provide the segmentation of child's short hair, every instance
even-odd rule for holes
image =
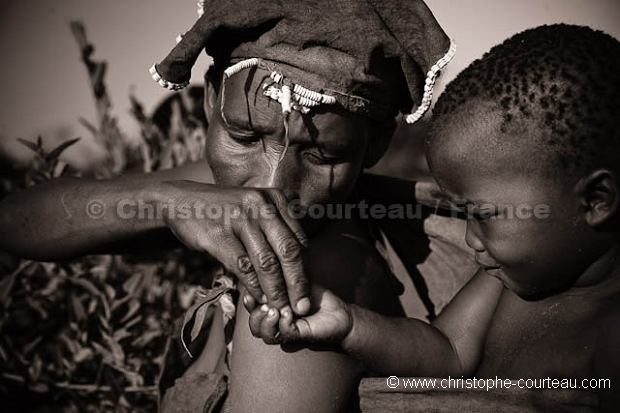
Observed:
[[[503,117],[500,129],[503,134],[515,127],[533,124],[538,132],[536,137],[519,135],[524,139],[536,139],[536,146],[549,149],[547,154],[563,172],[583,172],[597,166],[602,154],[618,145],[620,134],[620,43],[611,36],[587,27],[562,24],[541,26],[521,32],[494,47],[480,59],[472,63],[448,86],[435,106],[434,115],[437,119],[453,112],[464,103],[474,98],[495,102]]]

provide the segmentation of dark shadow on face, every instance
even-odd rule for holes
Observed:
[[[256,68],[252,67],[247,77],[244,85],[244,89],[246,98],[246,108],[249,126],[253,129],[252,119],[250,111],[250,104],[249,99],[251,86],[256,72]],[[256,96],[257,92],[255,92],[254,97],[254,105],[256,102]]]
[[[325,109],[321,108],[317,108],[312,112],[308,114],[302,114],[302,120],[309,133],[312,142],[316,144],[319,136],[319,130],[312,121],[313,113],[324,113]],[[333,188],[335,180],[334,168],[332,165],[330,169],[328,193],[331,199],[334,197],[334,193]]]

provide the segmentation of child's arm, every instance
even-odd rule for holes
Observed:
[[[419,320],[403,318],[387,318],[355,306],[350,306],[353,321],[351,331],[342,342],[343,349],[348,353],[360,358],[369,369],[380,374],[427,376],[472,375],[478,365],[483,351],[486,334],[502,291],[502,282],[480,270],[435,320],[431,325]]]
[[[252,332],[269,342],[302,340],[317,342],[340,343],[345,351],[359,359],[374,373],[383,374],[426,376],[470,375],[474,372],[481,358],[485,337],[502,290],[501,282],[480,270],[431,325],[416,319],[386,317],[342,301],[328,291],[315,286],[313,302],[317,305],[316,312],[310,316],[293,321],[291,311],[283,311],[281,317],[269,317],[264,307],[253,312],[250,322]]]

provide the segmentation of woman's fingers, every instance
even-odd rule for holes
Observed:
[[[201,198],[210,195],[210,202],[224,207],[224,216],[208,217],[199,222],[179,219],[170,220],[168,224],[175,235],[186,244],[193,248],[206,251],[223,264],[227,270],[235,274],[255,301],[280,309],[290,304],[295,312],[300,315],[308,314],[310,307],[310,290],[302,261],[302,247],[308,241],[301,226],[288,212],[286,198],[279,189],[238,188],[222,188],[215,186],[208,186],[209,191],[203,191],[205,186],[187,183],[182,186],[183,199],[186,203],[190,192]],[[256,211],[260,212],[259,216],[253,215]]]
[[[269,304],[277,308],[281,308],[290,303],[293,309],[297,314],[304,315],[310,311],[310,285],[305,273],[302,261],[302,253],[303,245],[299,238],[303,231],[298,222],[288,215],[286,203],[282,195],[274,195],[278,192],[271,192],[272,200],[277,209],[272,216],[268,216],[261,220],[261,228],[277,257],[281,271],[277,273],[272,273],[261,279],[261,283]],[[305,242],[305,234],[301,238]]]
[[[225,268],[236,276],[246,288],[248,293],[257,301],[261,301],[263,293],[259,279],[249,254],[244,245],[234,234],[227,233],[223,233],[219,235],[213,234],[201,243],[201,247],[224,265]]]
[[[267,302],[271,307],[280,308],[288,304],[289,300],[285,278],[282,269],[280,258],[273,249],[271,244],[273,235],[251,222],[244,222],[236,232],[243,243],[253,264],[254,269],[258,276],[260,287],[266,297]]]

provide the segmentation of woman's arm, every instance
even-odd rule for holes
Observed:
[[[230,187],[188,180],[186,178],[206,180],[212,176],[205,160],[185,167],[146,174],[127,175],[111,180],[60,179],[15,193],[0,201],[0,233],[10,235],[0,237],[0,248],[21,257],[45,261],[71,258],[89,253],[118,252],[128,248],[179,245],[183,244],[195,250],[206,252],[219,261],[245,285],[252,296],[259,300],[264,294],[269,304],[279,309],[291,303],[299,314],[305,314],[309,308],[309,287],[302,264],[301,256],[302,246],[306,241],[302,227],[288,212],[288,206],[284,194],[278,189]],[[260,215],[247,212],[261,211]]]
[[[150,173],[130,174],[111,180],[73,179],[58,179],[11,194],[0,201],[0,232],[11,236],[0,237],[0,248],[19,256],[42,261],[71,258],[93,252],[117,252],[121,244],[132,242],[134,247],[145,243],[149,246],[164,245],[181,245],[165,227],[163,219],[158,219],[155,209],[157,203],[173,198],[161,182],[166,181],[190,179],[200,182],[212,182],[212,176],[207,163],[203,161],[172,169]],[[140,204],[144,206],[142,210],[143,220],[138,213]],[[152,216],[148,209],[153,209]]]

